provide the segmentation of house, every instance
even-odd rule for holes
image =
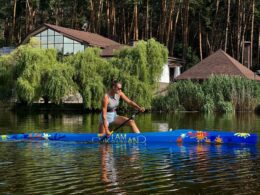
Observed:
[[[125,46],[112,40],[97,34],[84,31],[76,30],[72,29],[45,23],[28,34],[21,44],[27,43],[31,37],[37,38],[40,42],[40,46],[43,48],[55,48],[64,55],[74,54],[80,51],[84,51],[88,47],[98,47],[102,50],[101,57],[109,57],[113,56],[113,51],[119,49]]]
[[[223,75],[238,76],[246,78],[251,80],[255,80],[260,81],[260,77],[245,66],[220,49],[200,62],[181,74],[177,77],[176,76],[175,80],[188,80],[186,79],[195,80],[199,80],[199,81],[207,79],[211,76],[214,75]]]

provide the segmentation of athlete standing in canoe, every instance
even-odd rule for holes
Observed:
[[[122,83],[119,81],[113,81],[112,84],[111,88],[104,96],[102,100],[102,112],[101,112],[99,128],[99,133],[102,134],[110,135],[111,133],[109,129],[109,125],[112,123],[116,125],[119,125],[123,123],[129,119],[126,117],[117,115],[117,114],[116,110],[119,104],[120,99],[123,99],[126,103],[140,111],[144,113],[145,109],[137,104],[133,101],[131,100],[123,93],[122,88]],[[135,133],[140,133],[140,132],[134,120],[129,120],[126,124],[131,127],[132,131]]]

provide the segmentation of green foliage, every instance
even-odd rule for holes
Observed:
[[[256,81],[249,80],[241,77],[234,77],[226,76],[222,75],[224,76],[213,76],[203,83],[203,89],[205,93],[210,95],[213,100],[215,105],[219,105],[215,108],[218,110],[223,111],[223,106],[226,107],[224,102],[231,102],[233,108],[232,110],[237,110],[241,111],[250,110],[254,110],[255,107],[257,102],[257,98],[259,94],[259,86]],[[229,110],[231,111],[231,109],[227,109]]]
[[[36,94],[35,86],[26,79],[25,79],[21,77],[20,76],[17,80],[17,85],[16,90],[19,98],[22,103],[32,103],[35,98],[35,92]]]
[[[139,80],[144,82],[150,84],[153,89],[160,78],[163,68],[163,64],[167,63],[168,57],[168,50],[161,44],[153,39],[149,39],[147,42],[141,41],[138,42],[135,47],[127,48],[121,50],[115,58],[111,61],[113,65],[121,71],[126,72],[132,75],[136,75]]]
[[[177,90],[179,95],[179,99],[182,101],[180,103],[185,109],[186,110],[190,111],[195,110],[201,110],[202,104],[203,106],[204,94],[200,85],[198,85],[189,80],[187,81],[181,81],[181,83],[177,83],[176,90]]]
[[[53,102],[57,103],[61,102],[62,98],[70,93],[75,87],[72,78],[73,73],[74,69],[70,65],[62,64],[57,62],[57,54],[56,50],[52,49],[42,49],[38,47],[36,42],[32,39],[30,43],[26,45],[22,45],[11,54],[6,57],[1,57],[0,63],[0,67],[1,73],[4,72],[0,77],[7,82],[4,84],[5,88],[1,87],[1,92],[4,92],[8,95],[4,95],[10,99],[13,89],[19,101],[26,104],[30,104],[42,97],[46,97]],[[9,92],[7,90],[9,86]],[[2,96],[1,99],[5,99]]]
[[[39,48],[39,43],[32,38],[29,44],[20,46],[14,53],[7,57],[0,57],[0,80],[6,83],[0,86],[1,92],[5,90],[10,90],[8,97],[12,94],[12,90],[14,90],[19,101],[26,104],[30,104],[42,98],[47,102],[50,101],[56,104],[61,103],[63,98],[70,94],[74,94],[78,92],[83,96],[84,109],[100,109],[101,105],[101,101],[106,90],[110,88],[112,79],[117,79],[122,81],[125,94],[131,99],[143,106],[149,109],[151,106],[152,96],[158,80],[162,72],[163,65],[167,62],[167,49],[162,45],[152,39],[147,42],[142,41],[138,42],[136,46],[123,49],[112,59],[108,60],[100,57],[101,50],[97,48],[89,48],[82,52],[64,58],[60,62],[57,55],[57,51],[53,49],[45,49]],[[129,106],[122,102],[122,109],[127,109]],[[10,85],[5,82],[9,77]]]
[[[203,106],[202,107],[202,111],[206,113],[212,113],[215,109],[215,105],[213,100],[210,95],[207,94],[205,97]]]
[[[239,77],[223,76],[212,76],[201,84],[188,81],[180,81],[171,85],[168,90],[168,93],[163,97],[157,97],[153,102],[153,109],[160,110],[170,110],[175,111],[177,107],[182,107],[186,110],[193,111],[202,111],[208,113],[214,112],[214,111],[227,113],[237,111],[255,110],[260,93],[260,88],[258,82]],[[169,103],[169,99],[177,104],[171,107]]]
[[[172,84],[168,87],[168,91],[167,95],[163,96],[158,96],[154,98],[152,102],[153,108],[154,110],[161,111],[165,110],[166,111],[176,111],[185,109],[183,108],[182,108],[180,104],[178,92],[176,89],[177,86]]]
[[[84,104],[84,108],[89,109],[96,109],[100,108],[102,99],[104,92],[105,86],[104,88],[103,79],[99,74],[99,69],[105,70],[103,68],[108,68],[107,61],[101,58],[99,54],[100,54],[100,49],[96,48],[89,48],[83,52],[79,52],[76,54],[68,57],[64,59],[65,62],[71,65],[75,68],[75,72],[73,78],[76,84],[78,85],[79,91],[83,98]],[[105,72],[101,71],[100,72],[105,74]]]
[[[20,101],[26,103],[31,103],[36,100],[40,98],[42,94],[42,90],[41,81],[42,77],[48,69],[50,69],[56,62],[56,50],[48,50],[35,47],[31,46],[34,44],[28,43],[30,44],[20,46],[14,53],[15,57],[14,76],[17,80],[17,95]]]
[[[163,65],[167,60],[167,49],[153,39],[147,42],[141,41],[134,47],[128,47],[118,52],[116,56],[110,60],[106,60],[100,57],[100,49],[96,48],[89,48],[84,52],[77,53],[64,59],[65,62],[72,65],[76,70],[73,77],[76,84],[78,85],[79,91],[83,98],[84,104],[84,108],[89,109],[100,109],[102,99],[104,92],[110,88],[112,79],[121,80],[124,88],[124,93],[131,99],[135,101],[139,104],[147,108],[151,108],[152,95],[155,84],[158,80],[162,72]],[[122,102],[121,109],[127,109],[128,106]],[[153,57],[149,56],[153,54]]]
[[[12,55],[3,55],[5,56],[0,56],[0,101],[6,101],[12,97],[12,89],[14,88],[15,82],[13,78],[13,59]]]
[[[165,47],[161,44],[157,42],[153,39],[149,39],[147,42],[147,61],[149,69],[149,73],[150,83],[153,84],[157,83],[160,78],[163,69],[163,65],[167,63],[168,59],[168,51],[166,47]]]
[[[123,84],[123,89],[125,94],[131,99],[138,103],[138,104],[143,106],[148,109],[151,107],[152,95],[153,90],[151,90],[150,85],[146,83],[141,81],[135,76],[131,76],[130,74],[126,73],[121,73],[119,77],[119,80],[121,80]],[[124,111],[125,110],[129,107],[125,104],[127,103],[122,102],[121,107]]]
[[[42,80],[41,79],[42,94],[44,97],[48,97],[48,99],[55,103],[60,104],[62,100],[62,98],[66,96],[67,95],[71,94],[76,90],[74,90],[76,87],[72,79],[73,77],[74,71],[73,67],[69,66],[70,65],[59,63],[55,63],[52,68],[47,71],[46,72]]]

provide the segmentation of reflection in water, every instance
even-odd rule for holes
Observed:
[[[260,161],[258,153],[259,145],[255,146],[235,145],[187,144],[179,145],[175,144],[147,145],[129,145],[125,144],[119,145],[66,143],[60,142],[43,142],[12,142],[0,143],[0,167],[1,171],[0,184],[0,194],[49,194],[72,194],[115,193],[120,194],[143,193],[148,194],[155,193],[204,194],[220,193],[227,194],[255,194],[260,191]],[[181,128],[204,129],[222,129],[226,131],[255,132],[260,128],[260,116],[250,113],[238,113],[234,115],[204,115],[199,113],[147,114],[138,115],[135,119],[143,132],[152,131],[161,131],[166,126],[173,129]],[[1,134],[6,134],[28,132],[96,132],[99,114],[27,113],[18,114],[6,111],[0,111],[0,128]],[[131,131],[124,127],[123,132]]]
[[[169,128],[176,129],[189,128],[199,130],[211,129],[212,130],[223,130],[227,131],[246,132],[257,132],[258,129],[260,129],[260,116],[252,112],[242,112],[240,113],[225,114],[213,113],[209,114],[195,113],[188,113],[156,114],[152,114],[152,121],[158,123],[165,123],[166,120],[169,124]]]
[[[132,171],[136,172],[141,167],[137,164],[141,162],[138,161],[139,150],[135,147],[127,147],[129,146],[123,144],[118,146],[119,145],[104,144],[100,144],[99,147],[101,158],[101,179],[104,183],[106,192],[110,192],[123,194],[127,192],[121,187],[123,182],[124,184],[126,179],[130,178],[125,175],[128,172],[132,172]],[[135,166],[133,167],[130,165],[134,164]],[[121,164],[124,163],[124,165]]]
[[[130,193],[166,193],[177,192],[181,194],[195,194],[222,193],[234,194],[255,193],[260,190],[260,162],[256,146],[249,146],[194,144],[188,144],[134,145],[84,144],[57,142],[9,142],[0,144],[0,167],[1,171],[0,186],[0,193],[13,194],[21,192],[28,194],[45,194],[50,191],[53,194],[81,194],[104,193],[129,194]]]
[[[219,130],[241,132],[258,132],[260,128],[260,116],[253,113],[220,114],[213,114],[207,115],[200,113],[147,113],[139,115],[135,119],[142,132],[160,131],[164,131],[168,129],[179,129],[186,128],[200,130]],[[58,113],[14,113],[2,110],[0,110],[0,126],[1,134],[6,134],[30,132],[93,132],[97,132],[99,117],[99,113],[89,114]],[[131,132],[128,127],[125,126],[119,130],[125,132]],[[110,128],[115,128],[115,125]]]
[[[248,113],[224,114],[209,114],[207,115],[200,113],[147,113],[139,115],[135,119],[142,132],[160,131],[164,131],[168,129],[178,129],[187,128],[199,130],[219,130],[241,132],[256,132],[260,127],[260,116],[253,113],[247,112]],[[90,114],[56,113],[14,113],[2,110],[0,110],[0,129],[4,135],[5,134],[31,132],[53,132],[57,131],[62,132],[97,132],[99,120],[99,113]],[[121,130],[125,132],[131,132],[128,127],[124,126]],[[115,128],[114,126],[110,128]]]
[[[115,166],[115,160],[113,157],[113,153],[111,149],[111,145],[109,144],[101,144],[99,145],[101,158],[102,173],[102,177],[101,177],[103,182],[108,183],[113,183],[111,184],[115,186],[118,184],[117,181],[117,172]]]

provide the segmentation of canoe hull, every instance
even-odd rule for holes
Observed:
[[[150,132],[137,134],[133,133],[116,133],[112,134],[109,138],[103,139],[102,143],[103,142],[108,143],[124,143],[133,144],[156,143],[209,143],[220,144],[224,143],[245,144],[256,144],[258,140],[257,134],[243,133],[230,132],[214,131],[198,131],[190,129],[181,129],[179,130],[170,131],[164,132]],[[102,138],[98,134],[94,133],[37,133],[20,134],[4,135],[0,135],[0,142],[9,141],[22,141],[39,140],[62,141],[82,142],[91,143],[99,143]]]

